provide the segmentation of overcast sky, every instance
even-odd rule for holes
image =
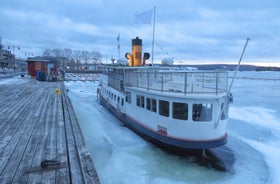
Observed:
[[[137,36],[143,39],[143,51],[152,53],[152,46],[153,24],[136,24],[134,14],[152,10],[156,5],[155,44],[154,59],[159,62],[165,57],[174,57],[175,62],[196,63],[237,63],[241,54],[246,38],[251,38],[243,59],[243,64],[248,64],[254,62],[269,65],[280,65],[280,0],[140,0],[136,1],[122,0],[0,0],[0,36],[4,45],[19,45],[21,50],[16,50],[16,55],[24,57],[25,53],[33,53],[33,55],[41,55],[44,49],[56,48],[77,50],[99,51],[103,56],[103,60],[109,61],[110,57],[118,58],[117,36],[120,32],[120,45],[121,57],[131,50],[131,40]]]

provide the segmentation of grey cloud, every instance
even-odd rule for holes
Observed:
[[[133,15],[152,9],[156,5],[156,29],[155,40],[161,46],[155,46],[155,59],[160,60],[167,55],[185,61],[194,59],[209,60],[218,62],[235,61],[241,51],[247,37],[251,38],[246,54],[246,59],[251,62],[263,62],[268,61],[279,62],[280,55],[278,51],[280,46],[279,29],[280,22],[278,14],[280,3],[276,0],[260,1],[250,0],[246,1],[222,0],[205,1],[197,0],[167,0],[163,1],[155,0],[132,1],[122,0],[117,1],[105,0],[44,0],[40,1],[26,0],[12,0],[1,2],[0,13],[0,36],[4,40],[22,45],[22,51],[35,52],[40,55],[44,48],[70,48],[75,49],[98,50],[105,56],[117,55],[117,48],[116,38],[119,32],[121,36],[121,53],[130,52],[131,39],[137,36],[142,37],[145,51],[151,51],[152,33],[152,25],[134,24]]]

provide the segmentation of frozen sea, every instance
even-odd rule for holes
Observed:
[[[233,151],[235,155],[234,172],[222,172],[200,166],[194,163],[190,160],[181,156],[173,155],[166,152],[145,141],[128,129],[120,125],[119,120],[112,115],[102,106],[98,102],[96,98],[96,89],[99,82],[93,82],[69,81],[64,83],[69,90],[68,94],[75,109],[88,148],[94,161],[100,180],[102,184],[129,184],[133,183],[144,184],[173,184],[196,183],[252,183],[256,184],[261,183],[271,183],[276,184],[280,183],[280,104],[280,72],[239,72],[232,88],[232,92],[234,96],[234,102],[230,108],[230,117],[227,131],[229,135],[227,147]],[[7,83],[21,83],[25,80],[15,76],[13,79],[0,79],[0,85]]]
[[[69,90],[69,96],[73,104],[79,120],[89,150],[92,156],[102,184],[129,184],[133,183],[146,184],[164,184],[203,183],[252,183],[256,184],[261,183],[280,183],[280,115],[280,72],[239,72],[232,88],[232,92],[234,96],[234,102],[230,108],[230,117],[228,127],[228,133],[229,135],[227,147],[234,152],[236,160],[233,167],[234,172],[222,172],[199,166],[186,158],[168,153],[147,142],[135,134],[125,127],[120,126],[119,121],[102,106],[100,106],[96,99],[96,88],[99,82],[64,82]]]

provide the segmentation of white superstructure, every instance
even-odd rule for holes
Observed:
[[[189,71],[174,67],[113,67],[104,67],[104,71],[102,77],[98,94],[101,103],[117,116],[123,123],[126,126],[142,136],[153,142],[172,149],[204,149],[216,147],[226,144],[227,135],[226,131],[226,127],[228,115],[228,108],[231,97],[228,93],[228,76],[227,72],[216,72]]]

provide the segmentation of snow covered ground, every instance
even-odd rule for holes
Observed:
[[[234,166],[234,172],[221,172],[211,169],[202,167],[185,158],[167,153],[147,142],[133,133],[127,128],[120,126],[119,121],[97,102],[96,97],[96,89],[98,82],[78,82],[70,81],[64,83],[69,90],[68,94],[76,111],[85,140],[93,159],[102,184],[129,183],[137,183],[141,184],[148,183],[164,184],[203,183],[252,183],[256,184],[261,183],[271,183],[275,184],[280,183],[280,157],[280,106],[280,72],[241,72],[237,74],[240,78],[235,81],[232,90],[234,97],[234,102],[231,106],[228,128],[229,137],[227,147],[234,151],[236,159]],[[23,83],[28,79],[17,76],[11,79],[0,79],[0,85],[5,85],[5,83]],[[262,80],[262,78],[277,79],[275,80]],[[257,80],[247,78],[260,78]]]
[[[88,74],[84,73],[86,74],[72,73],[66,73],[65,76],[65,80],[67,81],[71,80],[72,81],[95,81],[100,79],[100,74],[90,74],[90,73]]]

